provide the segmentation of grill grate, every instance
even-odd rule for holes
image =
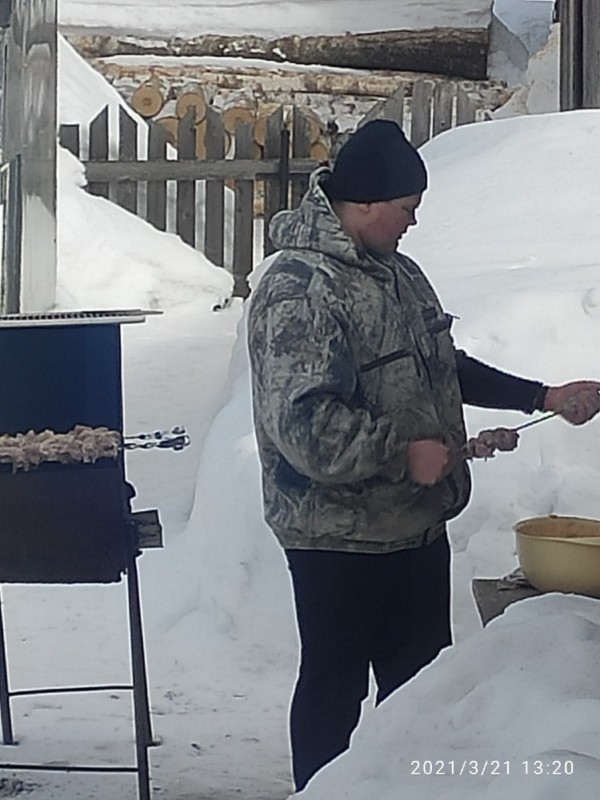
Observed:
[[[111,324],[135,322],[143,322],[148,315],[162,314],[162,311],[154,310],[130,309],[122,310],[89,310],[67,311],[55,311],[0,315],[0,328],[66,325],[99,324]]]

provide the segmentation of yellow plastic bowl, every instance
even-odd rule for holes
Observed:
[[[553,591],[580,594],[600,598],[600,520],[553,515],[523,520],[515,525],[517,553],[520,565],[530,583],[540,591]]]

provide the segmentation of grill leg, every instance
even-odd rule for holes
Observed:
[[[134,712],[135,726],[139,800],[150,800],[150,787],[148,747],[153,743],[144,647],[138,574],[135,558],[133,554],[127,572],[128,600],[130,627],[130,636],[132,667]]]
[[[8,682],[8,674],[6,650],[4,631],[3,611],[2,609],[3,601],[0,593],[0,712],[3,742],[4,745],[16,745],[13,735],[10,700],[10,694]]]

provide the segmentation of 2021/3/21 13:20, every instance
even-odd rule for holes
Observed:
[[[534,759],[513,763],[508,760],[482,760],[476,759],[454,760],[414,760],[410,762],[411,775],[417,775],[482,776],[507,775],[519,773],[526,775],[574,775],[574,762],[568,759],[564,760],[555,759],[547,762],[540,759]]]

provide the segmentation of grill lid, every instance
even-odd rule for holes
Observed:
[[[119,310],[92,310],[36,312],[16,314],[0,315],[0,328],[17,327],[37,327],[91,324],[116,324],[138,322],[144,322],[147,315],[157,315],[164,312],[157,310],[127,309]]]

